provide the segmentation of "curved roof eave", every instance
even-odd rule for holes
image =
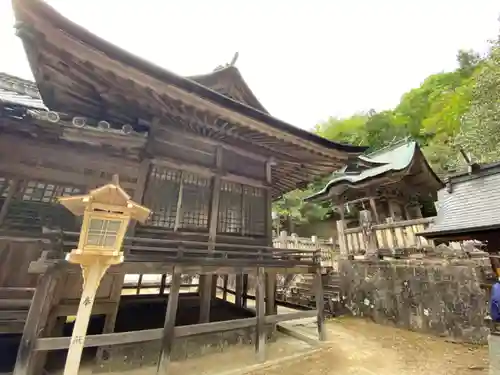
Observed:
[[[137,56],[97,36],[86,29],[63,16],[47,3],[41,0],[12,0],[16,20],[23,22],[23,16],[29,13],[45,20],[64,33],[82,42],[88,46],[102,53],[110,58],[125,64],[154,78],[168,83],[181,89],[233,111],[238,112],[252,119],[265,124],[279,131],[290,134],[330,150],[336,150],[348,153],[358,154],[364,152],[368,147],[343,144],[330,141],[315,134],[289,124],[249,106],[234,100],[196,82],[176,74]],[[39,84],[43,96],[42,88]]]
[[[312,201],[321,199],[328,195],[332,187],[340,185],[346,185],[346,188],[354,187],[360,183],[365,182],[370,179],[382,178],[391,173],[400,172],[410,167],[417,153],[421,154],[425,166],[440,187],[445,186],[441,180],[430,166],[423,154],[417,142],[412,141],[407,144],[411,144],[413,148],[413,152],[409,158],[398,168],[390,168],[390,163],[386,163],[377,167],[369,169],[372,173],[365,173],[365,175],[360,177],[360,175],[350,176],[347,175],[338,177],[329,181],[322,190],[304,199],[306,201]],[[377,174],[372,172],[377,172],[377,168],[379,171]]]

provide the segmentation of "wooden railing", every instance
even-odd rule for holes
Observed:
[[[425,230],[434,218],[424,218],[420,219],[409,220],[383,224],[376,224],[371,226],[371,235],[376,239],[376,246],[378,250],[385,250],[393,254],[398,249],[422,249],[434,246],[433,242],[427,240],[423,237],[415,235]],[[360,254],[368,250],[369,242],[366,232],[360,227],[344,229],[343,234],[339,224],[339,245],[342,254],[351,255],[355,255]]]
[[[331,267],[339,254],[339,249],[333,238],[327,239],[323,239],[313,236],[309,238],[305,237],[300,237],[295,234],[288,235],[286,231],[282,231],[279,236],[273,238],[273,247],[283,249],[291,249],[304,250],[312,252],[316,251],[320,251],[321,255],[321,265],[324,267]]]
[[[159,262],[188,263],[200,265],[235,266],[290,267],[306,267],[319,265],[320,259],[319,250],[307,251],[294,248],[277,248],[258,245],[226,243],[217,242],[210,246],[214,249],[210,250],[208,242],[187,240],[138,237],[125,237],[123,248],[128,262]],[[75,248],[79,234],[78,232],[56,231],[45,230],[45,235],[50,235],[55,247],[57,246],[61,254],[68,252]]]

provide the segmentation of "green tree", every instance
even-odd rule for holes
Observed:
[[[478,162],[488,162],[500,159],[500,149],[498,146],[500,143],[500,40],[492,42],[488,55],[480,65],[479,71],[475,74],[472,91],[472,102],[469,111],[463,116],[461,128],[455,139],[455,145],[462,147],[466,152],[471,152]]]

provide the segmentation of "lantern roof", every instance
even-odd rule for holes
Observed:
[[[129,195],[120,187],[117,176],[113,176],[113,182],[92,190],[87,194],[57,198],[60,203],[76,216],[82,216],[90,203],[97,203],[103,205],[108,205],[114,207],[124,207],[130,214],[131,218],[142,223],[146,221],[150,214],[150,210],[147,208],[133,201]]]

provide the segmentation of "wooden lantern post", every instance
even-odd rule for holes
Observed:
[[[131,219],[143,222],[149,217],[150,210],[132,201],[127,193],[119,185],[118,176],[114,175],[112,183],[93,190],[87,195],[64,197],[59,198],[59,202],[76,216],[83,216],[83,220],[77,249],[72,250],[65,258],[71,263],[79,264],[82,270],[83,282],[83,289],[65,365],[64,375],[77,375],[78,373],[87,330],[96,293],[102,278],[111,265],[123,263],[122,244],[129,223]]]

